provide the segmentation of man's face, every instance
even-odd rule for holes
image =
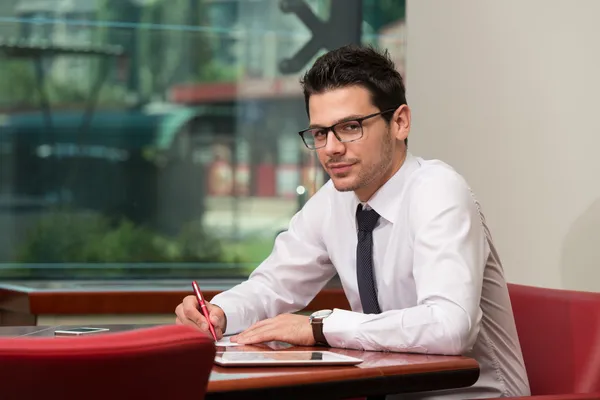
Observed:
[[[363,137],[353,142],[340,142],[330,131],[327,135],[327,142],[325,146],[316,150],[319,160],[329,175],[337,191],[355,191],[361,200],[368,200],[377,189],[391,176],[390,171],[393,167],[394,154],[402,144],[397,141],[393,131],[396,124],[388,124],[381,115],[362,121]],[[342,121],[365,116],[383,111],[372,105],[370,91],[358,85],[330,90],[320,94],[311,95],[309,102],[310,127],[327,127]]]

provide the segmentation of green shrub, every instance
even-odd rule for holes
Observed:
[[[127,220],[112,221],[104,216],[96,214],[85,214],[66,211],[55,211],[43,217],[28,233],[17,253],[17,262],[22,263],[118,263],[193,262],[220,263],[224,259],[220,242],[206,233],[200,223],[195,222],[183,227],[179,237],[172,238],[161,235],[146,227],[138,226]]]

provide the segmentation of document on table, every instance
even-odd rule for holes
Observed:
[[[231,342],[230,338],[232,337],[228,336],[226,337],[224,337],[220,340],[216,342],[215,341],[215,346],[221,346],[228,347],[235,346],[239,346],[242,344]]]

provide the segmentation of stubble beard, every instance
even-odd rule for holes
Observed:
[[[381,157],[378,162],[363,167],[359,173],[355,184],[349,186],[345,186],[340,188],[335,185],[335,180],[333,181],[335,186],[338,191],[342,192],[355,191],[371,184],[386,173],[385,172],[390,166],[393,156],[393,139],[391,136],[391,132],[388,130],[387,134],[385,134],[382,140],[380,149]]]

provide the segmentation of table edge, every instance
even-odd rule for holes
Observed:
[[[480,374],[479,364],[473,359],[465,358],[460,359],[448,362],[394,366],[376,367],[367,369],[355,368],[357,369],[340,368],[339,372],[330,370],[325,373],[319,374],[276,375],[265,377],[264,375],[253,378],[237,379],[235,385],[232,389],[232,380],[221,380],[209,381],[207,390],[210,394],[245,392],[249,390],[264,390],[264,380],[269,378],[269,389],[279,389],[288,387],[307,386],[335,386],[350,381],[356,383],[382,379],[404,379],[419,376],[423,377],[432,375],[456,373],[463,373],[469,376],[467,385],[475,384]],[[431,371],[433,366],[438,368]]]

